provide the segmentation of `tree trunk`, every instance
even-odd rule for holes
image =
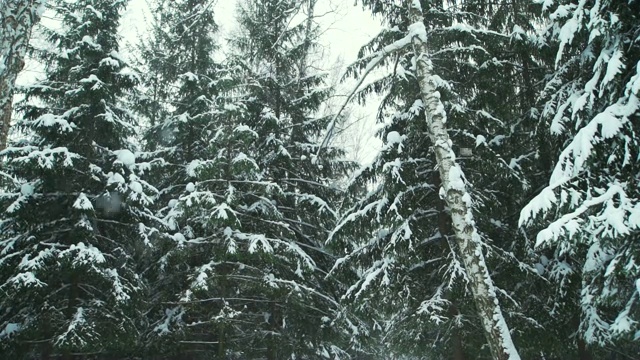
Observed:
[[[457,325],[453,330],[451,343],[452,349],[452,360],[465,360],[466,358],[464,352],[464,347],[462,339],[461,329]],[[460,315],[459,311],[455,305],[455,304],[451,303],[449,310],[450,316],[453,318]]]
[[[446,114],[438,92],[433,81],[433,66],[429,58],[423,13],[418,0],[407,0],[410,10],[410,19],[412,23],[409,30],[412,34],[412,41],[416,62],[416,70],[428,125],[430,138],[433,144],[442,184],[444,198],[449,207],[458,250],[463,261],[469,279],[469,283],[493,358],[499,360],[520,360],[519,355],[513,343],[499,304],[494,286],[484,259],[481,241],[472,215],[471,198],[466,188],[462,171],[456,160],[446,126]]]
[[[593,360],[593,359],[590,352],[587,347],[586,343],[582,338],[578,338],[577,343],[579,359],[582,360]]]
[[[12,0],[4,1],[0,0],[0,116],[0,152],[6,148],[10,125],[12,110],[12,103],[16,78],[24,66],[24,61],[31,29],[38,21],[46,0]]]
[[[51,343],[47,342],[43,344],[40,354],[40,359],[43,360],[49,360],[51,359],[52,347]]]

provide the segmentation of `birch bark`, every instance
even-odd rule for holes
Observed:
[[[16,78],[24,66],[24,60],[30,35],[31,29],[39,19],[44,7],[46,0],[0,0],[0,116],[0,152],[6,148],[10,125],[12,110],[12,104]]]
[[[469,278],[469,283],[493,358],[500,360],[520,360],[519,355],[514,345],[499,304],[493,283],[484,259],[481,240],[476,228],[471,209],[471,198],[466,188],[463,172],[457,162],[446,127],[446,113],[433,79],[433,67],[428,55],[427,38],[422,9],[419,0],[408,0],[410,15],[412,42],[416,64],[416,70],[428,125],[430,139],[434,145],[444,198],[450,210],[457,248]]]

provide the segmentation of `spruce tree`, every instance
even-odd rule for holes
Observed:
[[[639,297],[637,257],[638,211],[638,163],[637,120],[640,113],[640,88],[639,5],[638,1],[616,2],[547,1],[542,3],[547,20],[541,32],[541,44],[552,51],[551,57],[554,68],[547,78],[540,96],[542,104],[539,118],[548,134],[562,145],[555,155],[553,172],[548,176],[546,184],[522,211],[519,222],[537,230],[536,247],[550,259],[547,268],[558,290],[552,302],[566,305],[557,311],[572,312],[572,325],[577,332],[575,337],[582,357],[602,356],[601,349],[614,343],[621,352],[636,354],[639,348],[631,342],[638,339]]]
[[[136,162],[135,148],[128,138],[135,132],[135,123],[129,110],[121,105],[121,98],[136,85],[137,78],[119,55],[117,30],[121,12],[128,1],[81,0],[74,2],[58,1],[54,6],[62,28],[47,32],[50,47],[38,53],[46,65],[45,78],[26,89],[26,97],[19,109],[23,115],[16,125],[26,136],[2,153],[8,160],[2,176],[12,184],[2,196],[0,286],[4,295],[0,303],[3,352],[13,358],[47,358],[54,356],[70,359],[79,354],[99,354],[125,356],[135,351],[141,318],[139,304],[146,290],[136,265],[142,250],[150,243],[154,216],[148,208],[154,189],[138,176],[145,166]]]
[[[193,266],[202,260],[200,252],[184,246],[184,239],[174,233],[182,231],[192,235],[194,225],[170,215],[180,195],[184,193],[195,174],[189,166],[210,157],[210,141],[214,135],[219,101],[217,101],[220,66],[214,59],[217,44],[216,35],[218,27],[214,19],[214,2],[209,0],[189,0],[171,1],[159,0],[152,3],[153,19],[149,36],[140,46],[143,78],[142,90],[145,95],[136,99],[139,113],[148,123],[144,135],[145,157],[155,165],[150,173],[151,181],[159,190],[155,211],[162,217],[171,219],[165,224],[165,231],[145,261],[147,266],[146,277],[150,284],[151,297],[149,303],[150,326],[147,330],[146,346],[149,353],[180,358],[184,354],[201,350],[199,342],[205,344],[212,331],[206,329],[201,332],[197,326],[192,330],[171,326],[172,316],[179,313],[178,307],[180,294],[188,284],[187,276],[195,271]],[[184,321],[189,321],[189,317],[199,319],[200,314],[191,308]],[[174,344],[188,340],[188,344],[178,346]]]
[[[240,10],[239,20],[243,34],[234,41],[249,81],[246,91],[249,97],[247,123],[254,124],[258,138],[256,158],[264,179],[268,179],[278,185],[282,193],[274,198],[276,208],[290,233],[281,238],[300,247],[309,261],[307,275],[285,275],[317,293],[309,298],[309,303],[284,316],[294,316],[300,320],[288,329],[283,326],[277,328],[288,333],[290,342],[300,336],[315,344],[315,348],[292,347],[296,353],[341,355],[335,351],[345,347],[353,329],[345,328],[345,319],[335,319],[341,308],[337,301],[341,286],[333,279],[325,278],[335,259],[324,245],[329,230],[335,225],[338,205],[342,195],[337,183],[355,166],[344,159],[344,151],[336,146],[323,147],[323,157],[315,158],[321,146],[321,136],[333,114],[322,116],[319,111],[333,90],[326,83],[326,74],[314,69],[314,59],[320,51],[318,41],[320,30],[313,17],[317,0],[302,1],[283,1],[277,2],[245,1]],[[318,314],[314,308],[326,309],[327,314]],[[277,357],[291,356],[286,352],[277,352]],[[323,327],[336,329],[324,330],[325,334],[316,332]],[[278,339],[272,347],[277,347],[282,343]],[[306,268],[303,262],[297,268]]]
[[[314,115],[329,94],[321,74],[311,73],[307,61],[316,42],[317,27],[309,21],[290,27],[290,22],[300,11],[300,4],[294,1],[274,2],[247,1],[240,12],[241,34],[235,38],[233,46],[236,52],[219,71],[219,93],[212,105],[211,120],[200,134],[207,137],[207,151],[184,166],[190,181],[177,194],[169,206],[166,219],[173,228],[176,247],[164,261],[186,270],[186,281],[159,328],[163,332],[169,326],[183,332],[191,344],[200,348],[203,355],[224,358],[311,358],[320,356],[345,357],[349,347],[356,348],[357,344],[350,344],[351,334],[360,325],[347,319],[337,299],[338,285],[324,279],[333,259],[322,244],[335,218],[332,202],[340,195],[333,183],[351,165],[339,159],[341,150],[332,148],[330,157],[315,165],[311,160],[318,148],[319,134],[329,120]]]

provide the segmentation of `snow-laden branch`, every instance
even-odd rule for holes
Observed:
[[[588,166],[588,161],[594,154],[594,146],[605,141],[620,136],[624,128],[630,125],[630,118],[640,110],[640,100],[635,94],[640,93],[640,61],[637,66],[638,70],[627,84],[624,97],[595,116],[587,125],[580,129],[570,142],[563,150],[550,178],[549,185],[544,189],[522,209],[519,221],[519,226],[523,226],[541,213],[545,214],[553,207],[557,205],[559,200],[555,195],[555,191],[570,183],[582,174]],[[631,153],[627,150],[622,160],[624,164],[630,162]],[[600,203],[593,203],[593,206],[600,204]]]

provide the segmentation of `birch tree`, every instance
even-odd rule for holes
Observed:
[[[427,38],[421,6],[418,1],[413,1],[410,8],[410,17],[413,22],[409,29],[416,60],[416,73],[426,114],[429,133],[436,154],[436,158],[442,184],[442,193],[450,210],[455,237],[461,259],[470,278],[469,282],[492,354],[497,359],[519,359],[508,328],[499,305],[496,292],[483,255],[483,248],[471,211],[472,200],[465,186],[464,175],[456,159],[446,127],[446,114],[437,89],[437,82],[426,44]]]
[[[400,77],[414,79],[420,99],[404,99],[406,113],[392,115],[398,118],[398,125],[390,125],[386,132],[386,150],[399,156],[394,163],[393,158],[381,168],[366,170],[373,172],[381,172],[399,184],[394,187],[404,187],[406,176],[412,173],[412,168],[423,177],[428,177],[428,163],[420,157],[404,156],[403,151],[407,150],[416,155],[415,141],[419,140],[419,134],[428,134],[428,142],[436,156],[432,166],[438,170],[435,176],[438,180],[435,186],[440,188],[439,194],[445,201],[452,234],[450,248],[454,252],[453,259],[459,259],[459,268],[468,283],[493,356],[500,359],[519,359],[498,303],[498,296],[485,262],[484,251],[487,246],[479,232],[473,218],[472,208],[474,204],[463,173],[453,151],[447,128],[445,107],[441,100],[439,90],[454,88],[433,72],[430,50],[426,43],[427,39],[426,23],[419,3],[410,1],[401,6],[388,2],[372,1],[365,4],[389,19],[393,27],[379,37],[387,40],[364,56],[364,64],[360,83],[380,65],[390,65]],[[353,289],[353,294],[361,293],[376,277],[381,277],[383,282],[394,281],[403,256],[389,257],[388,248],[397,248],[401,243],[417,237],[413,246],[421,246],[418,240],[428,234],[413,234],[410,229],[427,230],[417,226],[418,218],[426,218],[437,210],[428,211],[423,205],[407,206],[403,202],[411,201],[400,193],[394,198],[383,197],[395,192],[393,185],[388,185],[383,195],[370,192],[367,196],[379,197],[376,202],[359,206],[360,210],[346,217],[342,226],[365,213],[387,216],[385,212],[395,212],[397,220],[402,222],[371,236],[371,240],[362,249],[354,249],[355,253],[373,251],[381,257],[361,278],[361,283]],[[416,128],[409,130],[403,124],[422,112],[423,108],[426,115],[426,123],[422,132]],[[430,179],[425,179],[425,187],[407,187],[407,192],[428,202]],[[364,92],[394,86],[389,83],[392,79],[385,78],[366,85]],[[403,57],[395,55],[413,48],[413,55],[405,63]],[[443,22],[431,24],[435,31],[448,31]],[[403,15],[408,18],[407,31],[398,26]],[[447,13],[440,8],[429,7],[429,14]],[[400,33],[406,34],[392,43],[388,41]],[[430,303],[435,307],[447,304],[446,300],[438,304]],[[388,97],[382,101],[395,101],[395,97]],[[424,264],[415,266],[428,266],[428,255]],[[459,29],[468,29],[463,25],[457,25]],[[460,32],[473,32],[473,30],[461,30]],[[425,310],[430,302],[425,300]],[[446,48],[442,51],[458,51]],[[440,298],[437,290],[434,296]],[[388,59],[395,58],[395,63]]]
[[[46,0],[1,0],[0,5],[0,120],[0,151],[5,150],[10,129],[13,108],[12,105],[16,78],[24,66],[25,57],[32,28],[39,20],[45,8]]]

